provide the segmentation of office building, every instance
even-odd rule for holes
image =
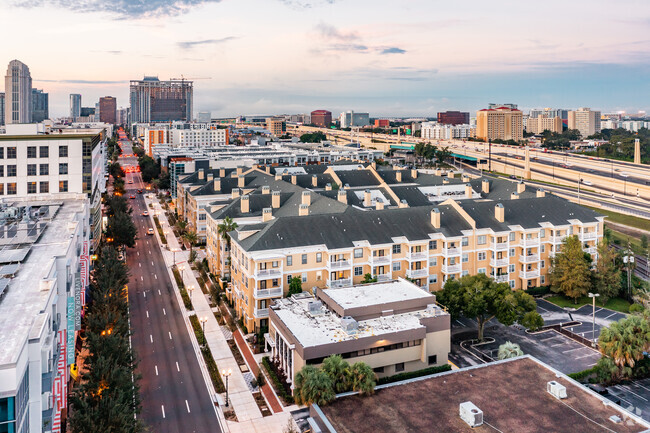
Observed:
[[[390,120],[388,119],[375,119],[374,126],[374,127],[379,128],[386,128],[390,127]]]
[[[349,287],[315,291],[315,295],[305,292],[264,305],[256,310],[257,314],[268,314],[270,327],[265,341],[267,348],[271,348],[271,357],[278,360],[292,388],[296,374],[306,365],[319,366],[327,356],[338,354],[351,364],[362,361],[371,366],[378,377],[384,377],[403,372],[409,372],[446,364],[450,347],[450,315],[436,304],[436,297],[410,282],[400,278],[395,280]],[[269,292],[282,290],[277,287],[259,290]]]
[[[0,92],[0,126],[4,126],[5,124],[5,94],[4,92]]]
[[[286,130],[286,123],[283,117],[270,117],[266,119],[266,128],[272,136],[279,137],[285,134]]]
[[[4,235],[1,240],[0,263],[2,274],[0,281],[0,413],[0,431],[33,433],[50,432],[62,432],[65,427],[63,417],[68,407],[68,387],[71,365],[76,363],[75,343],[81,326],[81,315],[89,279],[90,252],[89,247],[90,220],[88,198],[85,194],[61,194],[55,197],[5,197],[0,202],[0,206],[3,210],[0,225]]]
[[[436,122],[423,122],[421,125],[421,138],[426,139],[437,140],[465,139],[471,137],[472,129],[469,124],[459,124],[455,125],[449,124],[440,124]]]
[[[81,115],[81,110],[82,98],[81,94],[69,94],[70,110],[70,117],[72,121],[76,121]]]
[[[547,130],[556,133],[561,134],[563,130],[563,123],[562,118],[558,116],[554,117],[550,117],[546,114],[541,114],[535,117],[528,117],[525,128],[528,133],[539,134]]]
[[[370,124],[369,119],[369,113],[356,113],[350,110],[351,111],[342,112],[339,117],[340,128],[361,127],[367,126]]]
[[[191,121],[193,117],[193,82],[184,79],[176,80],[161,81],[156,77],[147,76],[140,80],[131,80],[130,85],[130,107],[131,123],[167,122],[172,121]]]
[[[210,123],[211,121],[211,112],[207,111],[203,111],[198,113],[197,122],[200,123]]]
[[[43,90],[36,89],[32,89],[32,123],[39,123],[44,120],[49,119],[49,97],[48,93],[44,93]]]
[[[495,108],[483,109],[477,112],[477,120],[476,137],[482,140],[493,140],[497,139],[505,141],[510,140],[518,141],[523,139],[523,120],[521,111],[507,106],[500,106]]]
[[[311,112],[310,119],[311,117],[311,124],[322,127],[328,128],[331,126],[332,118],[332,112],[325,110],[316,110]]]
[[[116,113],[116,125],[127,125],[128,123],[129,109],[126,107],[122,108],[119,108]]]
[[[17,60],[13,60],[9,63],[5,79],[5,124],[9,124],[32,123],[32,80],[28,66]]]
[[[96,112],[96,108],[94,107],[81,107],[80,113],[80,117],[90,117],[95,116]]]
[[[577,129],[584,139],[601,131],[601,115],[600,111],[594,111],[586,107],[582,107],[577,110],[568,112],[568,129]]]
[[[105,123],[113,125],[117,123],[117,108],[116,97],[107,96],[105,97],[101,97],[99,101],[99,122]]]
[[[444,112],[439,112],[437,115],[437,122],[440,124],[458,125],[461,124],[469,124],[470,117],[469,116],[469,112],[451,111]]]

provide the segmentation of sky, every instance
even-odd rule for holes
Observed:
[[[69,93],[81,93],[83,106],[93,106],[100,96],[116,96],[119,106],[128,106],[129,80],[153,74],[162,79],[182,76],[194,79],[194,111],[211,111],[214,117],[254,114],[302,113],[325,108],[336,114],[345,110],[369,112],[371,116],[435,116],[438,111],[452,110],[475,111],[491,103],[517,103],[522,110],[539,107],[577,108],[582,106],[607,112],[624,110],[633,113],[650,107],[650,0],[548,0],[541,2],[506,0],[479,1],[401,0],[0,0],[0,68],[17,58],[29,66],[35,86],[50,93],[50,116],[66,116],[69,111]]]

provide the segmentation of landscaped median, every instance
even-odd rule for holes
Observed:
[[[188,311],[192,311],[193,307],[192,302],[184,286],[184,283],[178,270],[176,267],[172,267],[172,271],[175,279],[185,307]]]
[[[167,241],[161,226],[159,220],[157,216],[154,216],[153,219],[155,224],[162,243],[166,245],[167,243]]]
[[[225,392],[225,387],[221,378],[218,367],[213,357],[210,349],[206,343],[206,340],[202,328],[196,315],[190,315],[189,318],[193,328],[197,340],[201,346],[201,352],[216,392],[221,393]]]
[[[276,394],[282,398],[286,406],[294,403],[294,399],[290,392],[287,388],[286,383],[279,377],[275,367],[268,356],[262,357],[262,363],[264,367],[271,379]]]
[[[577,309],[585,305],[592,305],[592,298],[585,296],[578,298],[576,304],[574,300],[561,295],[545,297],[545,300],[563,308],[575,308]],[[624,313],[629,313],[629,308],[631,304],[627,301],[621,298],[611,298],[604,306],[600,304],[597,299],[596,304],[597,308],[605,308]]]

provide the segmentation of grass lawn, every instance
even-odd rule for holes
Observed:
[[[611,241],[617,245],[626,248],[629,242],[633,251],[638,254],[644,255],[646,251],[642,248],[640,240],[632,236],[616,231],[609,227],[607,227],[611,232]]]
[[[551,296],[544,299],[558,306],[565,308],[567,307],[572,308],[579,308],[585,304],[592,305],[592,299],[586,296],[579,298],[576,305],[573,300],[562,295]],[[603,306],[598,300],[598,297],[596,303],[597,306],[604,307],[616,311],[624,313],[629,313],[629,309],[630,303],[622,298],[613,298],[608,300],[607,304]]]
[[[650,220],[638,217],[623,214],[604,209],[589,207],[589,208],[606,216],[612,222],[630,226],[645,230],[650,231]]]

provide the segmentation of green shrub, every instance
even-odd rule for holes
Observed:
[[[579,372],[568,374],[569,377],[575,380],[579,381],[586,378],[591,375],[593,374],[597,374],[599,369],[597,364],[594,366],[590,368]]]
[[[159,222],[159,220],[157,216],[154,216],[153,219],[162,243],[167,245],[167,241],[161,226]]]
[[[184,305],[187,310],[193,310],[193,305],[189,296],[185,288],[180,274],[177,268],[175,266],[172,271],[173,273],[183,301]]]
[[[275,369],[270,360],[268,356],[262,357],[262,363],[270,377],[273,383],[275,389],[279,396],[286,402],[292,404],[294,400],[293,396],[287,390],[285,385],[276,374]]]
[[[644,309],[643,305],[636,303],[634,304],[632,304],[629,308],[629,312],[632,313],[640,313],[644,311]]]
[[[550,286],[539,286],[537,287],[526,288],[525,292],[532,296],[536,297],[540,297],[550,293]]]
[[[405,380],[439,373],[449,371],[451,370],[451,366],[448,364],[443,364],[445,365],[431,367],[411,372],[400,373],[395,375],[378,379],[377,384],[381,385]]]

